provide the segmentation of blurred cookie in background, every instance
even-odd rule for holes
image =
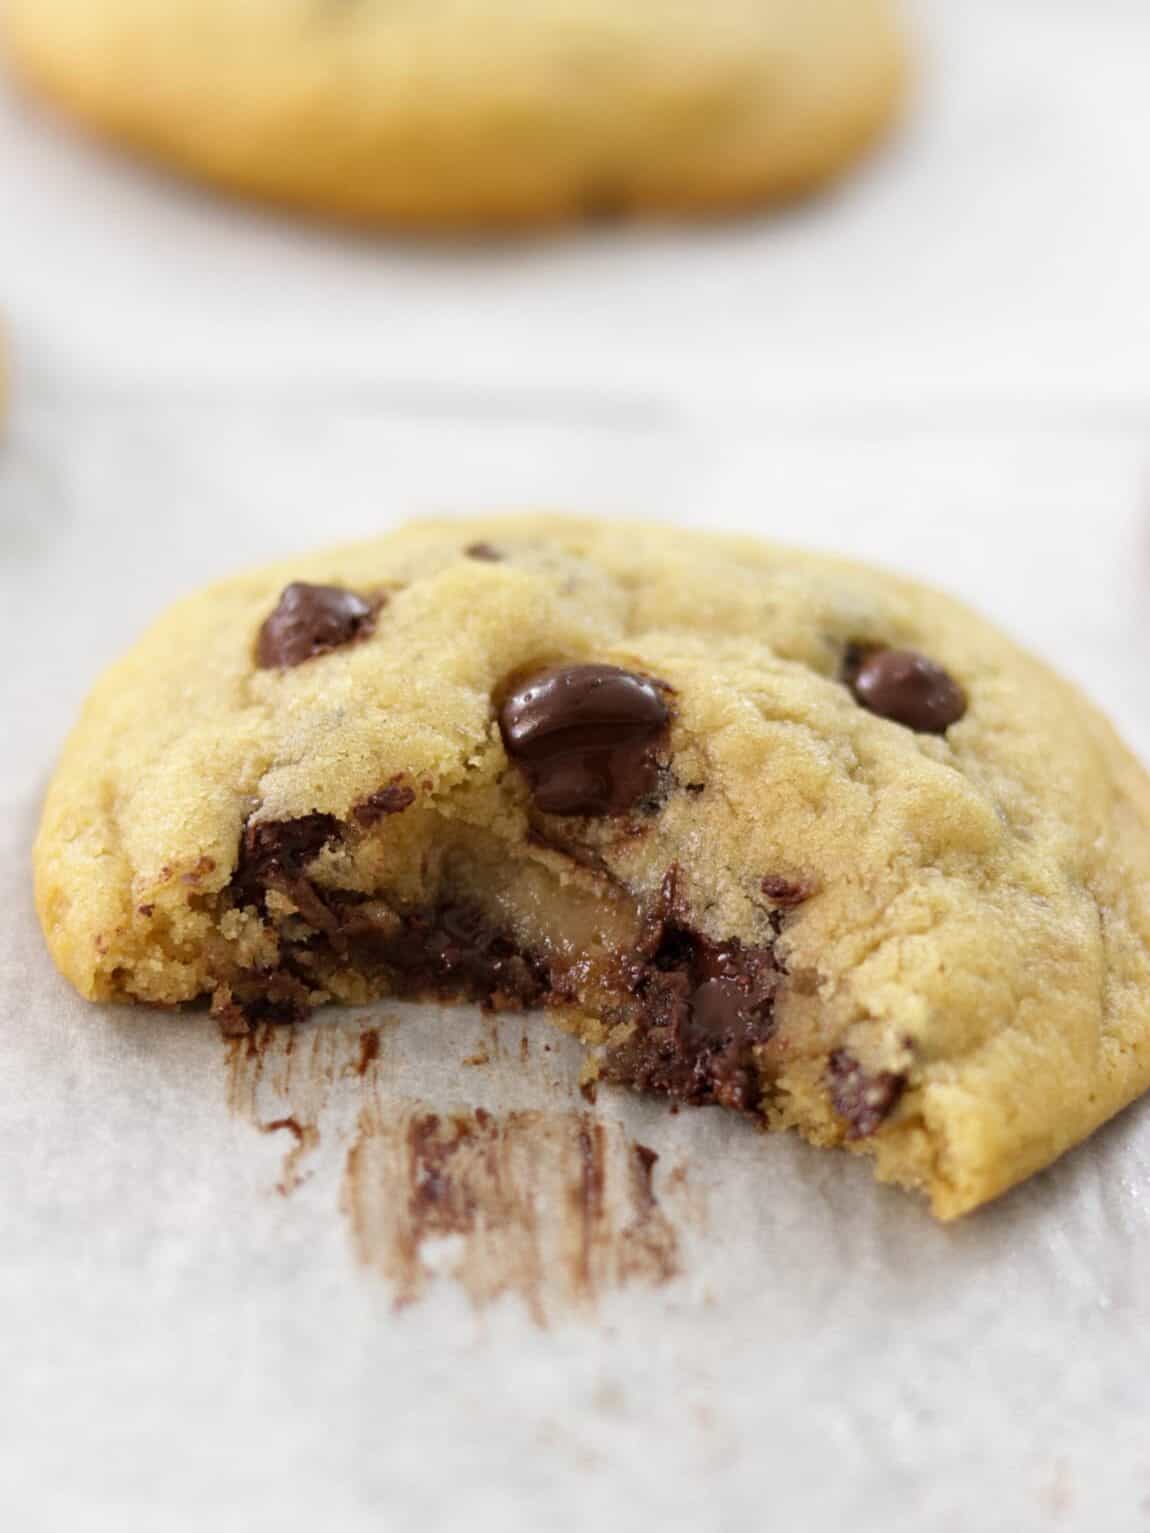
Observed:
[[[522,226],[604,215],[713,213],[798,197],[839,174],[891,124],[903,95],[907,53],[893,0],[546,0],[163,0],[0,0],[5,50],[14,70],[77,121],[158,161],[241,194],[347,220],[416,229]]]

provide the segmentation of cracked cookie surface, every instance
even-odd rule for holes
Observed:
[[[836,175],[887,127],[903,96],[905,53],[893,0],[714,0],[705,8],[684,0],[311,0],[0,0],[6,54],[18,72],[79,121],[163,163],[245,195],[356,221],[425,228],[520,225],[658,211],[693,213],[792,198]]]
[[[366,544],[307,556],[229,580],[174,607],[97,685],[65,750],[47,800],[35,856],[39,915],[57,964],[87,997],[171,1005],[207,997],[228,1028],[304,1017],[315,1005],[394,994],[546,1008],[585,1039],[604,1078],[686,1103],[723,1105],[759,1122],[873,1154],[880,1177],[925,1190],[941,1217],[962,1213],[1051,1161],[1150,1084],[1150,786],[1108,724],[1075,690],[958,603],[906,580],[832,559],[679,529],[537,517],[418,524]]]

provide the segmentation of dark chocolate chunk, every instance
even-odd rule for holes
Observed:
[[[656,946],[646,942],[631,972],[630,983],[638,1008],[633,1034],[609,1055],[604,1070],[608,1078],[642,1091],[655,1093],[693,1105],[716,1103],[756,1116],[761,1113],[765,1082],[755,1050],[774,1034],[774,1001],[783,973],[770,947],[745,947],[739,942],[714,943],[682,923],[682,914],[670,914],[677,903],[674,879],[665,880],[661,905],[667,914],[661,920]]]
[[[761,890],[766,898],[779,905],[791,907],[801,904],[813,893],[812,884],[799,880],[794,880],[775,875],[766,875],[761,882]]]
[[[292,820],[256,822],[245,827],[241,860],[249,871],[265,880],[268,874],[297,874],[339,833],[340,823],[333,815],[312,813]]]
[[[483,562],[502,562],[504,555],[490,543],[485,541],[479,541],[466,546],[465,553],[469,558]]]
[[[962,718],[968,708],[965,693],[947,671],[925,656],[909,650],[879,648],[855,651],[848,657],[846,678],[857,701],[871,712],[920,732],[941,733]]]
[[[536,806],[547,814],[601,816],[624,813],[650,798],[658,786],[659,768],[654,748],[671,715],[659,684],[649,678],[606,664],[572,664],[545,668],[514,688],[500,709],[500,728],[507,753],[527,775]]]
[[[291,668],[368,635],[372,630],[381,600],[369,601],[352,591],[339,587],[293,582],[285,588],[276,607],[261,627],[257,643],[257,662],[260,668]]]
[[[835,1110],[847,1122],[847,1137],[851,1139],[864,1138],[875,1132],[898,1104],[907,1083],[904,1075],[890,1071],[868,1072],[848,1050],[840,1048],[832,1053],[827,1064],[830,1094]]]
[[[241,843],[238,865],[230,885],[236,904],[263,907],[267,888],[275,888],[292,900],[307,921],[321,930],[333,931],[338,924],[323,900],[304,875],[304,869],[340,831],[340,822],[332,815],[313,813],[293,820],[257,822],[246,827]]]
[[[356,821],[365,828],[370,827],[389,816],[403,811],[415,801],[416,795],[413,789],[397,777],[356,806],[353,812]]]

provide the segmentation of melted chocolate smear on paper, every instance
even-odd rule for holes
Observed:
[[[361,1116],[359,1134],[346,1160],[343,1202],[360,1260],[390,1279],[400,1306],[419,1300],[439,1277],[455,1279],[479,1309],[508,1293],[518,1293],[539,1325],[563,1311],[591,1307],[605,1292],[633,1283],[659,1285],[679,1271],[678,1233],[659,1204],[654,1185],[655,1153],[629,1140],[621,1128],[576,1111],[514,1111],[499,1118],[481,1109],[449,1115],[412,1107],[385,1116],[371,1106]]]
[[[418,1103],[384,1103],[381,1088],[386,1046],[382,1028],[314,1025],[256,1025],[247,1036],[226,1039],[228,1106],[265,1134],[283,1136],[285,1153],[275,1191],[289,1197],[311,1173],[309,1162],[320,1141],[320,1119],[338,1093],[351,1093],[359,1115],[345,1158],[339,1199],[359,1262],[390,1281],[398,1308],[416,1302],[440,1280],[456,1281],[479,1309],[506,1294],[517,1294],[540,1326],[566,1311],[591,1309],[605,1293],[630,1284],[662,1285],[680,1270],[680,1238],[659,1199],[660,1174],[655,1153],[630,1139],[621,1127],[579,1110],[437,1113]],[[680,1168],[666,1178],[678,1199],[683,1174]]]
[[[288,1026],[264,1023],[255,1025],[246,1036],[225,1038],[228,1107],[265,1134],[285,1134],[285,1152],[276,1191],[287,1197],[311,1174],[306,1163],[320,1142],[319,1120],[339,1079],[352,1076],[374,1087],[381,1046],[381,1028],[369,1025],[358,1029]]]
[[[306,1179],[307,1173],[300,1169],[301,1163],[319,1143],[318,1129],[312,1124],[303,1124],[293,1115],[259,1125],[265,1135],[285,1131],[290,1133],[293,1141],[284,1157],[280,1180],[277,1184],[277,1191],[283,1196],[287,1196]]]

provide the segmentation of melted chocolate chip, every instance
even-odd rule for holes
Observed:
[[[502,562],[504,555],[493,545],[485,540],[468,545],[465,551],[466,557],[483,562]]]
[[[501,706],[499,720],[505,749],[526,774],[536,806],[547,814],[601,816],[624,813],[652,796],[658,784],[659,769],[653,746],[669,721],[669,711],[658,683],[646,677],[605,664],[572,664],[543,669],[515,688]]]
[[[295,820],[250,824],[244,834],[239,867],[231,885],[237,903],[254,905],[266,911],[266,890],[273,889],[289,898],[314,934],[284,945],[283,963],[309,968],[336,958],[359,970],[384,973],[393,994],[418,996],[431,992],[444,998],[473,1000],[496,1009],[539,1005],[549,990],[546,968],[517,946],[476,908],[461,901],[445,901],[429,909],[403,912],[350,891],[319,890],[306,875],[307,865],[340,833],[341,823],[333,816],[316,813]],[[285,991],[282,972],[276,973],[244,1005],[246,1015],[257,1020],[292,1020],[300,989]],[[397,795],[412,792],[393,784]]]
[[[775,903],[789,908],[803,903],[814,892],[812,885],[806,882],[768,874],[761,880],[761,890],[765,897]]]
[[[356,821],[365,828],[371,827],[386,817],[403,811],[415,801],[416,795],[412,788],[402,783],[401,778],[397,777],[356,806],[353,811]]]
[[[965,693],[948,672],[928,658],[914,651],[880,648],[855,651],[847,658],[846,679],[857,701],[871,712],[920,732],[941,733],[962,718],[968,708]]]
[[[294,582],[285,588],[276,607],[261,627],[257,643],[256,657],[259,668],[290,668],[366,636],[372,631],[381,601],[369,602],[354,592],[340,587]]]
[[[242,839],[238,864],[230,886],[237,904],[263,906],[267,888],[276,888],[295,903],[306,920],[320,929],[331,930],[332,914],[304,875],[304,869],[340,831],[340,822],[332,815],[313,813],[293,820],[260,822],[247,825]]]
[[[755,1116],[761,1112],[765,1082],[755,1051],[774,1034],[774,1002],[782,972],[770,947],[744,947],[738,940],[715,944],[681,922],[673,875],[664,881],[657,935],[653,948],[649,936],[632,967],[630,985],[639,1007],[633,1034],[606,1060],[606,1077],[631,1087],[693,1105],[716,1103]]]
[[[418,997],[431,992],[446,999],[457,998],[472,1000],[496,1010],[539,1006],[549,991],[546,968],[512,942],[475,907],[456,900],[379,923],[357,918],[355,905],[340,907],[345,932],[351,934],[356,965],[387,970],[393,992]]]
[[[905,1075],[887,1071],[869,1073],[848,1050],[839,1048],[832,1053],[828,1062],[829,1089],[835,1110],[847,1122],[847,1137],[851,1139],[864,1138],[875,1132],[897,1105],[906,1086]]]
[[[292,820],[260,822],[246,826],[243,840],[242,859],[246,869],[264,879],[270,873],[298,874],[339,833],[340,823],[333,815],[313,813]]]
[[[325,977],[345,965],[366,976],[370,985],[398,996],[469,1000],[497,1010],[577,1003],[581,983],[566,964],[555,965],[523,946],[479,908],[455,897],[413,911],[349,890],[318,889],[308,877],[308,865],[342,829],[335,817],[316,813],[293,821],[265,822],[247,827],[233,889],[237,902],[258,906],[277,934],[280,954],[275,969],[248,973],[218,989],[213,1010],[227,1029],[240,1032],[258,1022],[292,1022],[306,1016],[312,993],[325,990]],[[771,945],[748,947],[736,940],[716,943],[690,927],[676,867],[670,868],[634,948],[603,966],[598,981],[614,993],[615,1020],[629,1022],[630,1034],[606,1059],[606,1078],[689,1104],[715,1103],[759,1117],[768,1078],[756,1052],[774,1034],[774,1001],[783,972]],[[269,887],[288,896],[302,920],[286,920],[265,901]]]

